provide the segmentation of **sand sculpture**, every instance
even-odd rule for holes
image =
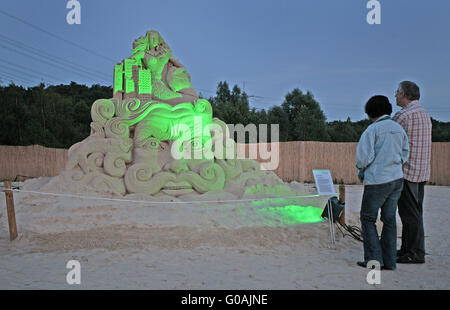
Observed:
[[[71,191],[85,189],[125,196],[134,195],[169,196],[181,199],[203,196],[216,197],[222,196],[239,198],[253,194],[291,194],[290,189],[271,171],[262,170],[258,161],[236,158],[236,143],[230,137],[226,124],[220,120],[212,117],[212,108],[208,101],[200,98],[191,84],[190,77],[185,67],[173,56],[170,48],[158,32],[152,30],[133,42],[132,56],[117,65],[114,70],[114,93],[112,99],[101,99],[94,102],[91,111],[92,122],[90,136],[69,148],[67,166],[50,182]],[[174,155],[173,149],[180,151]]]

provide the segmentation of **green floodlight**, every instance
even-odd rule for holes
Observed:
[[[323,209],[311,206],[287,205],[288,206],[276,207],[266,207],[259,210],[264,216],[278,220],[281,225],[293,225],[301,223],[315,223],[324,221],[321,216]]]

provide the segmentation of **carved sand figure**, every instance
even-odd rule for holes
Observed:
[[[212,117],[212,108],[208,101],[199,97],[191,84],[189,74],[183,65],[173,57],[170,48],[157,31],[152,30],[133,42],[132,56],[114,67],[114,96],[110,99],[101,99],[94,102],[91,109],[92,124],[90,136],[70,148],[66,168],[50,182],[69,191],[86,188],[122,196],[141,194],[159,197],[164,196],[181,198],[212,193],[217,197],[226,192],[228,197],[240,198],[247,194],[293,194],[273,172],[262,170],[259,163],[253,160],[236,158],[236,143],[231,139],[226,124],[220,120]],[[174,149],[178,149],[183,156],[174,156]]]

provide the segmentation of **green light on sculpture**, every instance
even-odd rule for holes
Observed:
[[[221,199],[241,201],[246,203],[234,203],[232,220],[241,223],[249,219],[248,226],[272,225],[294,225],[298,223],[310,223],[322,221],[313,211],[318,208],[294,206],[295,204],[314,205],[306,196],[300,196],[272,172],[265,171],[256,160],[237,157],[237,146],[225,122],[214,117],[210,102],[200,97],[192,85],[189,73],[180,61],[172,55],[172,51],[157,31],[152,30],[133,42],[132,56],[114,67],[114,96],[110,99],[97,99],[91,107],[91,135],[71,148],[65,168],[55,181],[70,189],[91,189],[100,193],[109,193],[123,197],[139,193],[139,199],[132,196],[128,198],[145,200],[154,198],[160,201],[172,201],[171,196],[184,201],[202,201],[206,206],[209,199],[225,202]],[[267,200],[255,201],[250,207],[248,202],[267,197]],[[272,159],[272,148],[268,159]]]
[[[151,76],[151,71],[147,69],[145,69],[139,68],[139,94],[150,94],[152,93]]]
[[[131,59],[125,59],[124,63],[125,70],[124,68],[125,74],[125,89],[126,93],[130,93],[135,91],[134,80],[133,82],[132,76],[133,78],[133,73],[132,69],[133,65],[136,65],[136,61]]]
[[[164,103],[150,103],[146,109],[146,113],[133,120],[139,122],[135,130],[135,142],[138,144],[144,143],[150,136],[160,141],[169,140],[176,140],[180,139],[180,149],[183,143],[192,140],[192,147],[202,149],[206,142],[210,140],[211,136],[207,126],[212,125],[212,108],[209,102],[204,99],[199,99],[195,104],[189,103],[185,103],[179,104],[173,107]],[[175,130],[179,128],[182,130]]]
[[[190,75],[181,63],[175,58],[172,55],[171,49],[158,32],[152,30],[147,32],[145,36],[138,38],[133,44],[132,56],[124,60],[122,64],[115,67],[114,88],[114,94],[120,91],[124,91],[123,96],[116,96],[120,99],[127,99],[134,96],[146,101],[151,100],[168,103],[172,105],[187,102],[193,103],[199,99],[197,94],[190,81]]]
[[[190,76],[186,70],[185,68],[178,68],[174,70],[169,72],[168,75],[169,86],[176,92],[177,92],[183,89],[190,88],[193,86],[190,83]]]
[[[114,92],[121,91],[123,90],[123,65],[122,63],[115,66],[114,75]]]
[[[277,221],[281,225],[293,225],[301,223],[315,223],[323,221],[323,219],[321,216],[323,210],[319,208],[310,206],[287,205],[289,206],[277,207],[267,207],[257,210],[265,216]]]

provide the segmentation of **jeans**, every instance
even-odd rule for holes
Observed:
[[[379,262],[380,266],[384,266],[388,268],[396,268],[397,236],[396,214],[397,206],[397,202],[401,194],[403,186],[403,178],[382,184],[370,185],[364,185],[364,190],[360,214],[360,218],[362,226],[362,230],[364,254],[364,260],[367,264],[370,260],[375,260]],[[384,222],[380,240],[375,223],[377,219],[379,209],[381,209],[381,221]]]
[[[398,204],[398,209],[402,224],[402,242],[400,250],[402,254],[406,254],[415,259],[424,260],[425,256],[425,240],[424,236],[423,213],[424,188],[425,182],[417,183],[405,180],[402,192]]]

